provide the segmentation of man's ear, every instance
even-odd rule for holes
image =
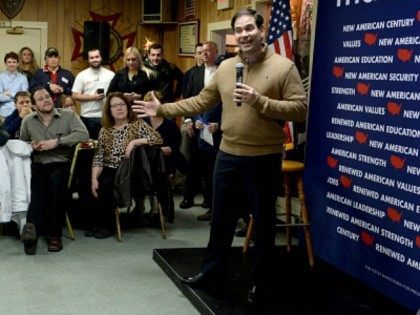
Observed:
[[[261,34],[262,32],[262,39],[264,40],[266,37],[266,30],[264,25],[261,25],[260,29],[259,27]]]

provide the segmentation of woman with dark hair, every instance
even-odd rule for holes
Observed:
[[[131,152],[135,146],[142,145],[160,145],[162,142],[161,135],[141,119],[138,119],[131,109],[131,104],[125,95],[120,92],[113,92],[108,95],[103,109],[102,124],[98,139],[98,147],[93,159],[91,188],[93,196],[98,199],[99,203],[95,217],[97,221],[96,227],[86,233],[85,236],[95,236],[95,238],[105,238],[111,236],[114,223],[114,210],[117,204],[114,195],[114,179],[118,165],[125,159],[129,157]]]
[[[32,49],[28,47],[22,47],[18,53],[19,57],[19,62],[18,71],[26,76],[29,83],[32,76],[39,68],[35,58],[34,53]]]
[[[136,100],[141,100],[148,91],[158,88],[158,83],[155,75],[153,71],[143,65],[141,54],[139,50],[135,47],[128,47],[124,54],[124,59],[125,67],[116,73],[111,82],[108,89],[108,93],[114,92],[116,91],[121,92],[131,101]]]

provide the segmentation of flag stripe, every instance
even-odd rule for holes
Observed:
[[[274,50],[276,53],[292,60],[294,59],[293,52],[293,39],[289,0],[273,0],[272,11],[269,26],[269,32],[267,38],[267,42],[270,48]],[[293,123],[289,122],[285,122],[283,130],[287,138],[286,142],[294,142],[293,131],[294,133]]]
[[[289,0],[273,0],[272,12],[269,25],[269,32],[267,38],[267,42],[272,50],[273,49],[276,53],[286,57],[293,60],[293,39]]]

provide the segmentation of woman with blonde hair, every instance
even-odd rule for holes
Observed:
[[[29,83],[33,74],[39,69],[39,67],[34,56],[33,50],[30,48],[25,46],[21,48],[18,54],[19,56],[19,62],[18,71],[26,76]]]
[[[119,91],[118,92],[123,92],[130,102],[137,99],[140,101],[147,92],[158,88],[158,83],[154,72],[143,65],[141,54],[139,50],[135,47],[131,47],[126,49],[124,56],[125,67],[117,72],[111,82],[108,89],[108,93]]]

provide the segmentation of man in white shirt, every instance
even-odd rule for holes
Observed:
[[[100,49],[91,49],[88,53],[88,60],[90,67],[80,72],[76,78],[72,90],[72,95],[74,100],[81,102],[81,119],[85,125],[89,133],[91,139],[97,139],[101,128],[101,121],[105,95],[106,95],[110,83],[114,76],[113,72],[101,66],[102,59]],[[77,175],[78,179],[78,187],[80,211],[84,214],[85,225],[86,229],[85,236],[89,237],[94,236],[95,232],[93,229],[95,212],[93,210],[95,206],[90,190],[91,167],[92,163],[93,155],[90,150],[82,150],[79,154],[79,164]]]
[[[100,49],[93,49],[88,52],[88,60],[90,67],[80,72],[76,78],[72,90],[72,95],[74,100],[81,102],[81,118],[88,130],[91,139],[97,139],[101,126],[101,122],[103,103],[107,90],[111,81],[115,73],[101,66],[102,59]]]

